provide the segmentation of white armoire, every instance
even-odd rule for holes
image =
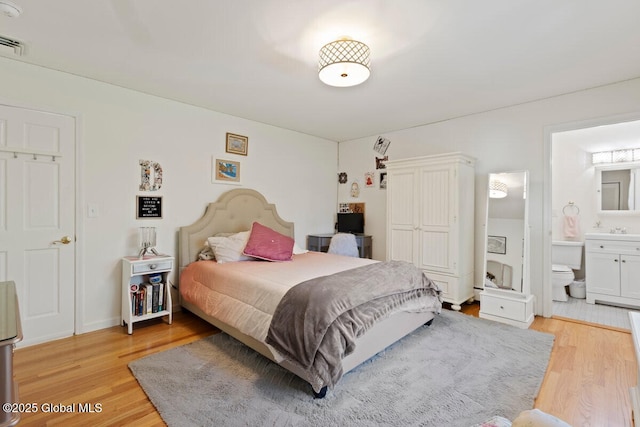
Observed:
[[[474,207],[475,159],[461,153],[446,154],[420,157],[385,162],[387,173],[387,260],[402,260],[411,262],[424,271],[428,277],[439,285],[443,292],[443,300],[451,304],[454,310],[459,310],[462,303],[473,300],[474,258]]]

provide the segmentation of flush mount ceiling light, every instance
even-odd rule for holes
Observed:
[[[506,184],[500,181],[492,180],[489,185],[489,198],[505,198],[508,193],[508,188]]]
[[[367,80],[370,75],[369,63],[370,49],[365,43],[345,38],[327,44],[320,49],[319,56],[319,77],[321,81],[330,86],[343,87],[355,86],[362,83]]]
[[[3,0],[1,1],[0,2],[0,14],[4,15],[8,17],[13,18],[17,17],[22,13],[22,9],[16,5],[8,1]]]

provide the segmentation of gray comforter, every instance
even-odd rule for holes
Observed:
[[[425,276],[423,272],[412,264],[401,261],[376,263],[311,280],[296,285],[287,292],[276,309],[265,341],[275,348],[286,359],[307,372],[313,389],[318,392],[323,386],[334,386],[343,374],[341,360],[355,349],[355,339],[360,336],[376,322],[398,311],[430,311],[439,313],[442,305],[441,292],[437,285]]]

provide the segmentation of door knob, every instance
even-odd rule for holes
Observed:
[[[66,245],[67,244],[71,243],[71,238],[68,236],[64,236],[59,240],[57,240],[53,242],[54,244],[61,243]]]

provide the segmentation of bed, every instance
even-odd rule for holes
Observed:
[[[259,261],[218,262],[202,260],[203,250],[212,236],[234,239],[241,234],[259,226],[292,239],[294,235],[294,224],[283,220],[278,214],[274,205],[268,203],[260,193],[251,189],[235,189],[223,194],[217,201],[209,204],[203,216],[191,225],[179,229],[179,293],[181,306],[308,382],[315,397],[324,397],[328,386],[334,386],[335,382],[317,377],[316,372],[310,373],[308,368],[292,358],[272,334],[275,324],[287,325],[288,318],[277,315],[285,309],[280,306],[294,307],[298,304],[285,305],[293,291],[301,289],[312,281],[322,281],[324,286],[335,286],[330,279],[339,275],[352,277],[350,288],[374,288],[379,285],[361,284],[352,280],[377,269],[372,275],[383,276],[383,269],[396,267],[384,262],[323,253],[306,251],[295,245],[290,261],[277,262]],[[338,374],[337,379],[401,338],[426,324],[430,324],[441,308],[440,290],[420,272],[422,283],[415,285],[411,295],[421,295],[412,300],[394,300],[394,308],[384,309],[385,314],[366,320],[366,328],[360,328],[351,345],[339,354],[329,355],[337,360],[335,370]],[[407,281],[415,282],[412,271],[408,271]],[[331,307],[344,304],[326,304]],[[344,341],[342,335],[337,340]]]

